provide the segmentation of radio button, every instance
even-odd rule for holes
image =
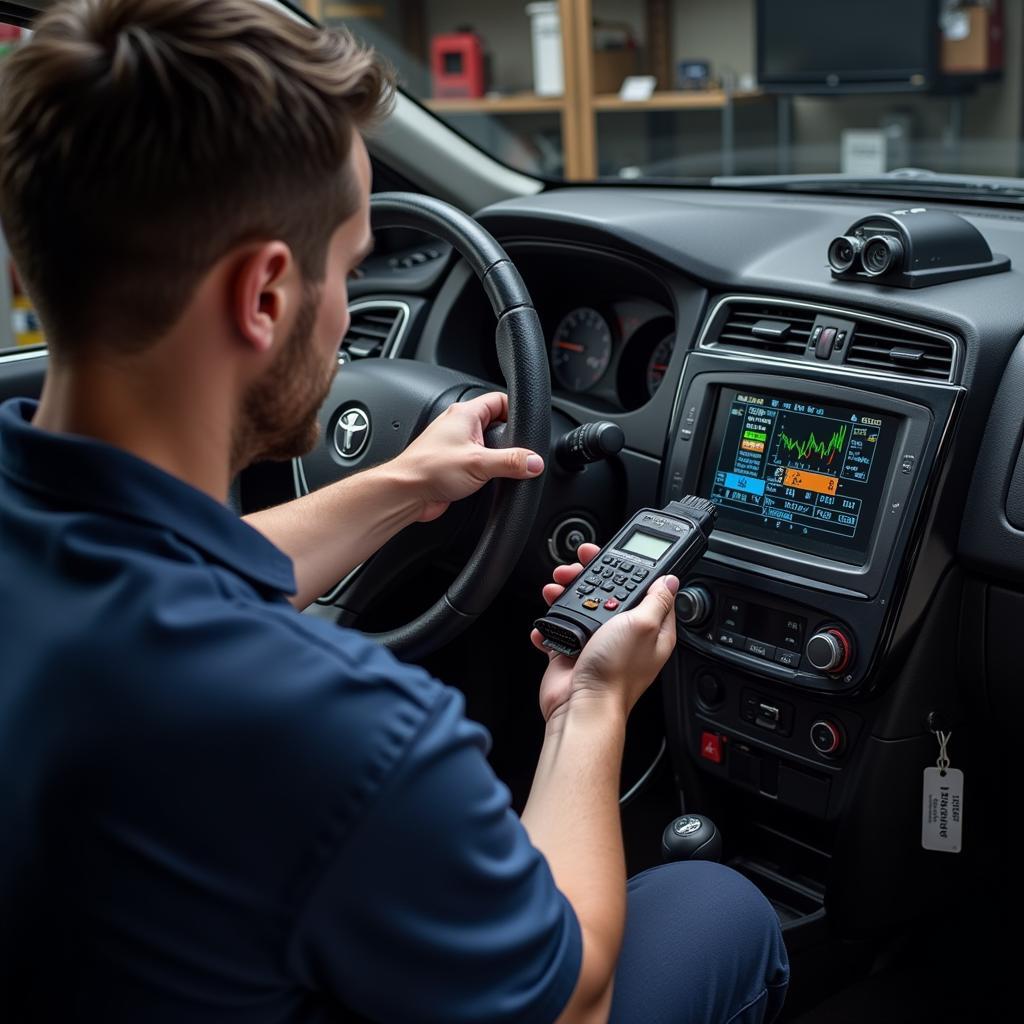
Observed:
[[[746,638],[738,634],[723,630],[719,630],[717,637],[717,641],[720,645],[741,650],[743,650],[746,642]]]
[[[744,649],[748,653],[767,660],[773,660],[775,653],[775,647],[754,639],[747,639]]]
[[[737,631],[742,628],[742,622],[745,606],[743,602],[737,599],[728,598],[723,602],[722,615],[720,623],[721,628],[731,631]]]
[[[800,662],[800,654],[796,651],[783,648],[776,648],[774,661],[781,666],[793,669],[798,669]]]

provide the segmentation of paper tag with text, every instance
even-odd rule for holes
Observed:
[[[961,849],[963,810],[963,771],[947,767],[944,772],[937,767],[924,768],[922,834],[922,847],[928,850],[959,853]]]

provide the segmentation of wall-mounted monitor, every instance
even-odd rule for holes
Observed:
[[[937,0],[758,0],[757,45],[759,85],[766,91],[804,93],[926,91],[936,84],[940,39]]]

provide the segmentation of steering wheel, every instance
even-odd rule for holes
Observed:
[[[552,398],[544,332],[522,277],[494,238],[469,216],[447,203],[420,194],[380,193],[370,200],[373,228],[403,227],[427,233],[450,243],[474,271],[491,304],[496,319],[495,340],[498,361],[508,389],[508,423],[487,431],[488,447],[526,447],[548,459]],[[310,491],[395,457],[438,415],[452,403],[495,388],[487,383],[450,369],[408,359],[365,359],[343,364],[320,411],[321,439],[314,450],[296,463]],[[535,521],[543,489],[543,477],[523,481],[497,480],[484,530],[471,556],[445,593],[427,610],[407,624],[371,636],[404,658],[417,658],[438,648],[466,629],[494,600],[522,554]],[[387,555],[387,546],[365,565]]]

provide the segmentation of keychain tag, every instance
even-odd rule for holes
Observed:
[[[959,853],[961,849],[964,780],[962,770],[951,768],[947,748],[951,733],[937,732],[940,748],[937,766],[924,768],[922,830],[922,845],[925,850]]]

